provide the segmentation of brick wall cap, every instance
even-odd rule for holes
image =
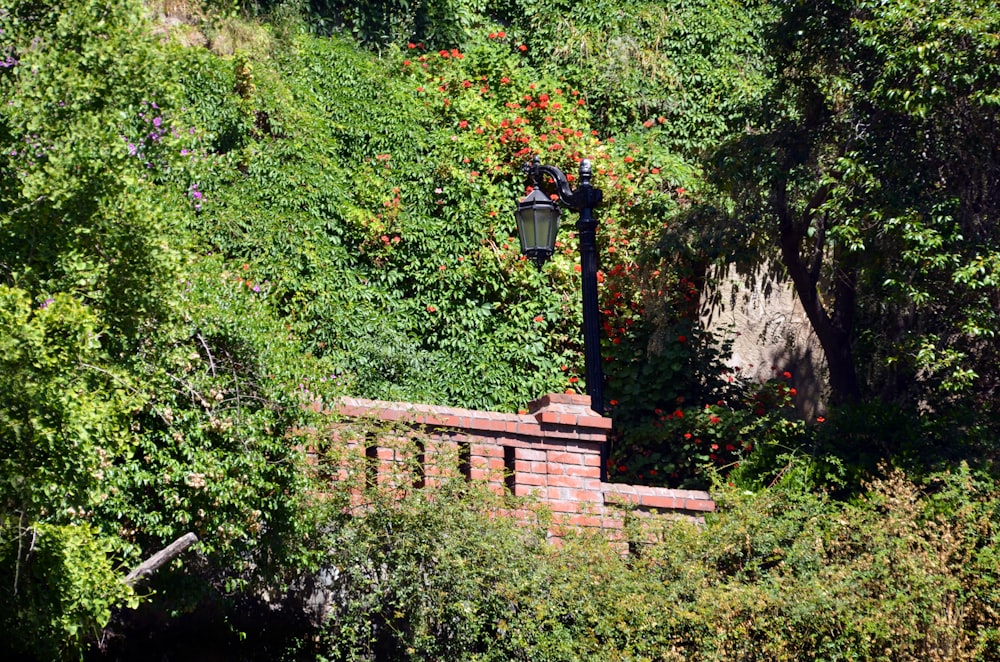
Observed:
[[[574,426],[580,428],[589,428],[603,430],[610,430],[612,426],[612,420],[593,411],[590,407],[591,399],[589,395],[557,393],[547,395],[530,402],[528,410],[540,423],[556,423]]]
[[[529,414],[534,414],[541,410],[549,407],[552,405],[572,405],[585,408],[586,410],[591,411],[590,407],[591,399],[590,395],[582,394],[552,393],[541,397],[529,402],[528,407]]]

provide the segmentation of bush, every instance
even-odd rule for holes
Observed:
[[[708,517],[704,526],[636,518],[628,532],[635,555],[621,556],[603,535],[570,537],[557,547],[543,543],[543,528],[519,525],[499,513],[500,498],[464,486],[433,495],[417,491],[401,501],[377,500],[368,516],[345,520],[332,533],[329,574],[335,604],[324,629],[324,660],[851,660],[993,660],[1000,626],[996,614],[999,572],[995,549],[997,489],[963,467],[918,487],[897,471],[888,471],[854,502],[839,502],[809,489],[809,468],[802,460],[789,468],[775,487],[754,493],[725,487],[718,494],[719,512]]]

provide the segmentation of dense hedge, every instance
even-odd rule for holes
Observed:
[[[812,490],[802,461],[791,464],[778,484],[755,493],[721,485],[715,494],[720,508],[702,526],[681,522],[657,525],[637,518],[630,527],[633,555],[624,556],[600,534],[567,539],[559,549],[544,542],[544,528],[525,528],[495,514],[497,498],[475,492],[413,495],[401,502],[379,501],[366,517],[342,522],[329,541],[335,606],[323,628],[320,660],[995,660],[1000,634],[997,552],[998,490],[963,468],[916,485],[892,470],[870,484],[868,493],[851,503],[836,501]]]

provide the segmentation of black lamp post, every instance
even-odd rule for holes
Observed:
[[[541,177],[546,174],[555,182],[559,202],[580,214],[577,226],[580,242],[583,300],[583,323],[586,379],[587,392],[591,397],[591,409],[600,414],[604,414],[603,383],[599,334],[600,326],[597,291],[597,265],[596,232],[598,223],[592,212],[602,201],[602,191],[591,186],[592,170],[590,161],[585,159],[579,164],[580,184],[575,191],[571,189],[566,176],[556,167],[540,164],[539,156],[535,156],[532,162],[523,168],[534,188],[518,205],[515,215],[523,254],[530,258],[540,268],[553,253],[559,224],[560,208],[541,189]],[[602,461],[602,474],[605,469]]]

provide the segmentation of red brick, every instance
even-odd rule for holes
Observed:
[[[612,419],[598,416],[579,416],[574,423],[574,425],[585,428],[595,428],[605,430],[610,430],[612,427]]]
[[[580,505],[578,502],[557,500],[547,503],[549,509],[555,513],[576,513],[580,511]]]
[[[537,422],[544,424],[561,424],[562,413],[555,411],[542,411],[536,416]]]
[[[567,440],[564,445],[566,451],[589,455],[599,454],[601,446],[607,441],[606,435],[601,435],[598,441],[579,440]]]
[[[564,473],[568,475],[592,478],[600,478],[600,466],[563,465]]]
[[[529,463],[528,470],[535,473],[542,474],[547,474],[551,473],[552,466],[545,462],[539,462],[533,461]]]
[[[640,498],[640,504],[645,507],[664,509],[675,509],[682,508],[684,503],[684,499],[677,499],[673,496],[659,495],[642,495]]]
[[[481,443],[473,446],[473,452],[483,456],[494,458],[504,458],[504,447],[498,444],[488,443]]]
[[[526,423],[522,422],[517,424],[517,433],[521,435],[528,436],[539,437],[543,436],[541,427],[537,424]]]
[[[506,429],[506,422],[501,420],[496,420],[480,418],[474,418],[469,427],[476,430],[495,431],[504,432]]]
[[[710,499],[687,499],[684,503],[684,509],[693,511],[708,512],[713,512],[715,509],[715,503]]]
[[[548,451],[546,460],[550,463],[577,465],[583,464],[583,455],[578,453],[561,451]]]
[[[513,494],[516,496],[529,496],[537,493],[541,488],[529,485],[519,484],[515,484],[514,487]]]
[[[538,486],[545,486],[546,484],[547,476],[524,472],[515,472],[514,476],[515,484],[521,485]]]
[[[566,521],[569,525],[577,527],[603,528],[604,520],[601,516],[576,514],[566,518]]]
[[[568,476],[549,475],[547,478],[547,486],[552,487],[583,488],[583,480],[580,478]]]
[[[517,452],[517,461],[525,461],[546,462],[546,452],[544,451],[526,448],[519,448]]]
[[[583,489],[573,490],[571,494],[574,500],[595,503],[603,503],[603,496],[600,491]]]

